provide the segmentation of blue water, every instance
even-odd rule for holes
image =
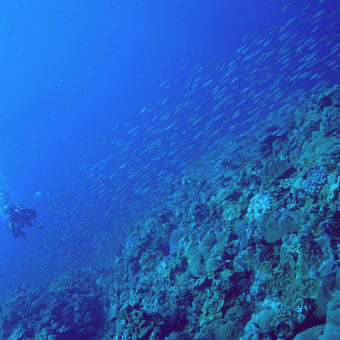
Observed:
[[[12,200],[37,210],[39,219],[44,225],[44,230],[28,230],[27,240],[13,238],[5,221],[1,221],[0,286],[2,292],[23,283],[35,283],[72,267],[83,266],[96,261],[109,261],[111,255],[119,251],[120,235],[152,205],[157,191],[168,178],[176,176],[227,132],[242,133],[255,123],[249,119],[253,114],[258,122],[270,112],[269,104],[279,108],[288,93],[300,89],[305,92],[324,83],[333,84],[339,79],[337,73],[339,49],[331,50],[339,42],[336,1],[223,1],[219,0],[127,1],[2,1],[0,5],[0,114],[0,186],[8,191]],[[295,49],[312,35],[320,45],[314,47],[312,42],[301,51],[308,56],[316,50],[317,61],[305,60],[305,69],[312,62],[313,73],[294,81],[287,80],[299,66],[301,56]],[[235,78],[229,74],[220,96],[232,95],[228,105],[212,110],[218,99],[212,95],[213,85],[222,84],[222,78],[236,59],[235,84],[229,81]],[[259,52],[266,57],[253,73],[256,63],[247,66],[246,57],[257,53],[259,39],[273,37]],[[277,55],[267,55],[273,45],[279,50],[281,45],[292,49],[279,64]],[[252,104],[257,90],[266,102]],[[268,84],[253,80],[271,74]],[[215,117],[223,113],[223,123]],[[250,82],[255,92],[246,89]],[[314,32],[319,17],[322,22]],[[278,39],[285,32],[289,38]],[[249,113],[249,107],[254,107],[254,112]],[[293,22],[283,26],[293,17]],[[318,71],[319,77],[312,77]]]

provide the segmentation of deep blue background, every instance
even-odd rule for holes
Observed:
[[[216,63],[221,60],[227,61],[233,59],[244,35],[258,31],[263,33],[268,27],[283,24],[310,1],[302,1],[296,6],[290,2],[281,0],[241,1],[204,0],[90,1],[2,1],[0,7],[0,185],[8,190],[13,199],[38,210],[46,227],[68,223],[71,230],[75,223],[85,220],[92,225],[103,223],[110,229],[110,222],[102,216],[106,208],[95,196],[90,217],[78,201],[80,186],[53,210],[58,195],[69,189],[69,177],[78,175],[78,169],[84,164],[95,164],[107,156],[107,149],[100,147],[101,141],[111,138],[113,125],[132,119],[131,127],[139,124],[144,118],[138,114],[142,108],[157,101],[161,95],[160,82],[177,78],[186,79],[190,74],[192,66],[198,63]],[[0,262],[3,272],[2,281],[12,279],[9,269],[13,258],[26,257],[32,251],[38,257],[44,254],[30,240],[13,240],[4,223],[0,223],[3,227],[0,236],[2,240]],[[61,243],[59,257],[68,255],[77,244],[72,233],[68,242],[51,228],[45,234],[53,235],[55,243]],[[62,221],[60,206],[72,213],[72,219]],[[183,98],[183,93],[173,89],[171,97]],[[119,130],[115,132],[118,137],[127,133]],[[281,11],[284,4],[291,4],[286,11]],[[332,0],[323,5],[332,7]],[[37,200],[34,194],[43,191]]]
[[[242,36],[248,32],[284,20],[279,4],[268,1],[255,2],[251,1],[230,2],[226,1],[130,1],[120,2],[112,1],[59,1],[45,2],[15,1],[1,2],[0,9],[1,28],[0,33],[1,66],[0,71],[1,111],[1,171],[11,189],[28,201],[36,190],[59,191],[66,177],[70,175],[80,166],[82,159],[99,159],[97,145],[108,134],[115,122],[135,115],[142,107],[158,98],[159,85],[162,81],[176,77],[183,63],[193,63],[200,52],[204,52],[207,60],[219,60],[233,54]]]

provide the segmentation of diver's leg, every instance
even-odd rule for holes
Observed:
[[[10,228],[12,232],[14,238],[18,238],[20,234],[20,232],[17,226],[18,225],[16,225],[12,223],[10,223]]]
[[[19,232],[21,234],[19,235],[23,237],[23,239],[26,239],[26,235],[21,228]]]

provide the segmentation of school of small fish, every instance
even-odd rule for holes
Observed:
[[[106,156],[94,164],[83,164],[70,179],[66,191],[56,198],[50,199],[46,206],[49,216],[55,216],[41,233],[32,251],[32,257],[17,265],[21,277],[23,269],[32,279],[39,279],[53,267],[56,274],[68,267],[79,266],[90,262],[91,258],[108,256],[119,240],[119,235],[142,215],[148,207],[159,200],[162,186],[183,175],[192,162],[204,154],[209,154],[230,135],[241,136],[251,129],[256,129],[264,118],[274,111],[281,116],[293,103],[301,101],[304,96],[332,85],[339,81],[340,59],[340,29],[340,8],[329,13],[323,6],[324,0],[310,2],[282,25],[271,27],[263,32],[251,32],[244,37],[233,58],[211,62],[199,62],[194,65],[184,64],[180,73],[188,76],[163,81],[157,90],[164,95],[155,102],[136,111],[136,120],[128,120],[114,125],[110,136],[105,136],[99,148],[105,151]],[[204,52],[197,57],[199,61],[204,59]],[[289,11],[289,2],[281,11]]]

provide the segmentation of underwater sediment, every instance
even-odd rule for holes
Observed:
[[[240,136],[231,134],[222,139],[213,151],[205,154],[178,177],[164,183],[161,196],[144,217],[133,226],[124,241],[121,254],[106,266],[73,270],[39,287],[25,286],[3,299],[0,324],[1,339],[281,339],[340,339],[340,206],[339,202],[340,178],[340,86],[335,86],[308,96],[299,104],[291,103],[291,107],[272,113],[255,128]]]

